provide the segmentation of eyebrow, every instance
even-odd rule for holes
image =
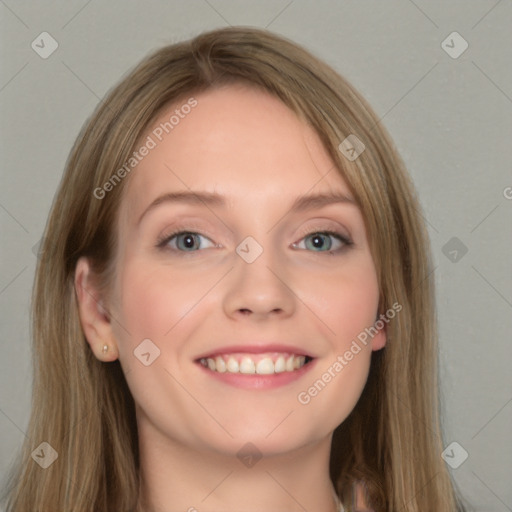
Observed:
[[[221,207],[226,206],[226,198],[218,193],[206,192],[197,192],[181,191],[166,193],[158,196],[144,211],[139,218],[137,223],[139,224],[146,215],[160,205],[170,203],[178,203],[196,205],[202,204],[208,207]],[[336,192],[305,195],[298,197],[293,203],[289,211],[294,212],[298,212],[321,208],[333,204],[347,204],[356,206],[356,202],[350,197],[343,193]]]

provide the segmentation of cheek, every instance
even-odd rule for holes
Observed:
[[[309,413],[313,410],[320,416],[326,411],[331,411],[332,417],[330,426],[334,428],[350,414],[359,399],[365,385],[370,367],[372,350],[369,337],[365,330],[373,326],[376,320],[379,296],[378,282],[373,262],[369,258],[359,260],[360,264],[342,268],[337,272],[333,272],[329,279],[318,276],[303,283],[303,289],[308,291],[306,302],[313,312],[317,329],[329,343],[329,352],[325,353],[309,379],[308,384],[297,398],[299,403],[305,406]]]
[[[185,317],[191,313],[198,302],[212,286],[212,276],[203,276],[195,274],[193,278],[189,275],[175,271],[167,266],[146,265],[143,261],[135,260],[125,262],[120,276],[118,289],[119,305],[118,318],[125,330],[118,330],[122,343],[126,338],[126,331],[130,333],[131,344],[137,345],[142,339],[151,338],[157,345],[168,339],[169,332]]]
[[[370,367],[372,350],[365,329],[374,325],[378,306],[378,285],[375,277],[370,268],[365,271],[357,272],[342,276],[336,280],[336,286],[330,281],[315,290],[318,298],[316,309],[320,321],[316,322],[323,335],[330,343],[329,352],[321,359],[309,378],[308,383],[297,397],[297,401],[304,406],[305,413],[321,418],[328,412],[325,428],[333,429],[347,418],[358,402],[367,380]]]
[[[377,316],[379,297],[379,290],[375,270],[372,262],[368,261],[361,265],[343,269],[327,278],[308,280],[304,287],[309,297],[307,304],[316,315],[318,320],[318,325],[326,339],[331,340],[333,347],[339,351],[344,350],[351,345],[352,340],[356,339],[365,329],[374,325]]]

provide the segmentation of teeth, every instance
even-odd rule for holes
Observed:
[[[227,362],[227,371],[231,373],[238,373],[239,371],[239,365],[237,361],[232,357],[230,357]]]
[[[223,358],[219,356],[215,358],[216,371],[222,373],[226,372],[227,368],[226,369],[226,364]]]
[[[294,368],[297,369],[298,369],[304,365],[305,361],[305,357],[303,356],[299,356],[294,359]]]
[[[245,374],[252,374],[256,373],[255,363],[254,362],[251,358],[247,357],[243,357],[239,367],[239,372]]]
[[[283,356],[279,356],[274,365],[274,372],[276,373],[280,373],[285,371],[286,369],[286,364],[285,359]]]
[[[290,372],[297,370],[304,366],[306,362],[306,356],[290,355],[291,356],[280,355],[276,358],[265,356],[256,363],[252,357],[246,355],[242,356],[240,360],[231,355],[226,359],[220,355],[214,358],[203,358],[200,362],[212,371],[216,371],[220,373],[234,373],[249,374],[270,375],[275,373]]]
[[[256,368],[256,373],[264,375],[269,374],[273,374],[274,372],[274,364],[270,357],[266,357],[259,361]]]

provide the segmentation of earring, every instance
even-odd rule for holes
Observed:
[[[102,350],[103,354],[106,354],[109,348],[107,344],[104,345]]]

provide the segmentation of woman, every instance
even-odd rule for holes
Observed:
[[[33,296],[35,373],[33,409],[24,452],[7,492],[9,512],[32,510],[115,511],[239,511],[304,510],[447,511],[462,510],[441,455],[443,448],[438,411],[434,306],[428,241],[412,184],[386,132],[368,105],[343,78],[302,48],[269,32],[245,28],[219,29],[153,53],[115,87],[86,124],[73,149],[48,221]]]

